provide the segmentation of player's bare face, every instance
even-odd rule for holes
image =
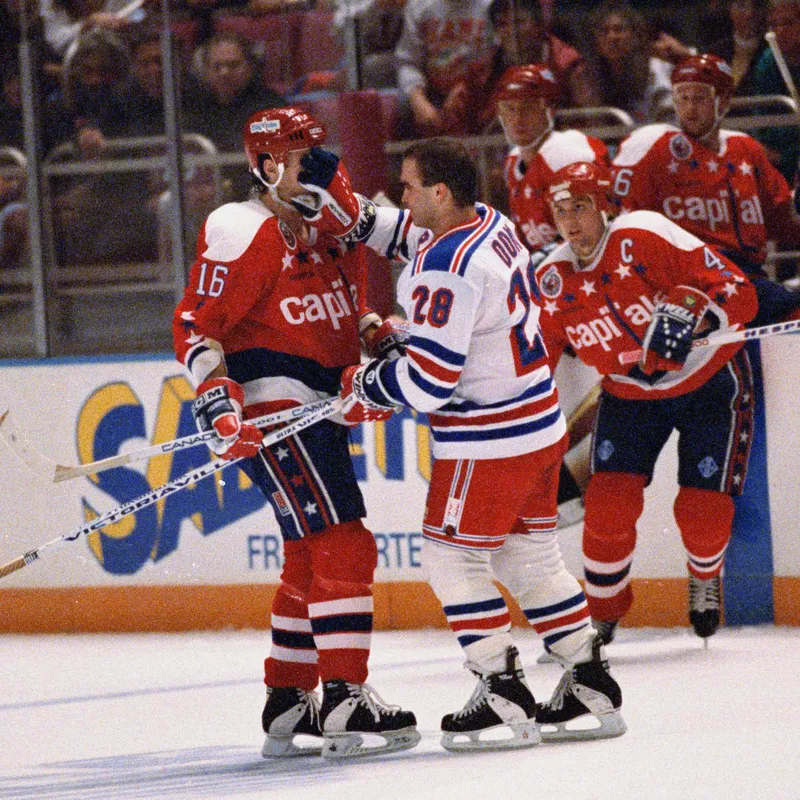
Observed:
[[[510,99],[499,101],[497,105],[497,113],[509,141],[515,146],[522,148],[528,147],[534,144],[548,128],[547,107],[543,99]]]
[[[681,128],[692,137],[701,138],[710,132],[716,124],[716,106],[714,89],[709,85],[691,82],[676,84],[673,89],[673,97]]]
[[[400,180],[403,188],[402,203],[409,211],[415,225],[437,231],[438,227],[438,217],[437,190],[436,185],[424,187],[416,159],[404,159],[401,169]]]
[[[551,208],[556,226],[563,239],[568,243],[575,254],[580,259],[585,259],[593,254],[605,230],[605,221],[602,214],[598,211],[592,198],[587,196],[560,200],[552,204]]]

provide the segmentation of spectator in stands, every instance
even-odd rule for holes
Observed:
[[[130,83],[125,96],[126,115],[125,128],[125,136],[149,136],[162,135],[164,131],[163,70],[160,34],[154,29],[149,31],[144,31],[130,42],[130,49],[132,66]]]
[[[395,51],[398,63],[398,85],[408,98],[414,133],[422,136],[475,132],[481,126],[478,111],[483,104],[482,92],[488,77],[493,50],[488,11],[491,0],[409,0],[405,8],[402,34]]]
[[[0,63],[0,80],[2,84],[2,91],[0,95],[0,146],[7,146],[16,148],[20,150],[24,150],[21,85],[19,70],[19,65],[16,59],[6,59]]]
[[[540,0],[492,0],[489,10],[489,17],[495,32],[498,45],[493,60],[487,95],[490,96],[497,82],[509,66],[537,63],[548,65],[561,88],[561,95],[555,107],[596,106],[601,104],[601,98],[589,75],[586,62],[579,52],[548,31],[543,19]],[[493,115],[493,109],[487,108],[484,116],[487,120]]]
[[[768,16],[768,0],[728,0],[725,4],[729,29],[725,35],[710,44],[706,51],[724,59],[731,67],[735,90],[735,94],[745,96],[754,94],[753,82],[753,69],[767,46],[764,36],[767,30]]]
[[[628,112],[637,124],[669,120],[675,117],[672,103],[670,77],[672,64],[652,56],[645,18],[622,0],[607,0],[593,13],[589,29],[593,31],[593,38],[586,54],[594,84],[602,99],[602,105],[614,106]]]
[[[800,87],[800,2],[796,0],[771,0],[769,8],[769,28],[775,33],[778,47],[782,53],[796,87]],[[764,146],[772,163],[776,166],[790,184],[794,181],[800,155],[800,135],[797,127],[762,128],[753,134]],[[780,73],[771,50],[767,49],[762,52],[753,70],[752,84],[753,94],[768,95],[792,95]]]
[[[351,18],[356,20],[359,39],[359,49],[362,60],[361,71],[364,88],[389,88],[397,86],[397,63],[395,51],[403,30],[403,15],[407,0],[361,0],[361,4],[356,4],[349,0],[336,0],[337,9],[334,22],[340,36],[344,37]]]
[[[214,14],[222,9],[235,8],[242,9],[248,5],[248,0],[181,0],[180,7],[190,18],[198,22],[198,28],[196,36],[197,45],[202,45],[214,35]]]
[[[44,29],[45,40],[55,53],[62,57],[66,57],[68,49],[80,35],[96,28],[112,31],[120,32],[131,24],[129,17],[118,14],[129,4],[130,0],[40,0],[40,8]]]

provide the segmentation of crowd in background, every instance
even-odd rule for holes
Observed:
[[[669,78],[674,64],[691,52],[717,53],[731,63],[738,95],[790,95],[763,35],[772,28],[793,76],[800,83],[800,2],[796,0],[717,0],[660,4],[614,0],[318,0],[173,0],[174,40],[179,54],[181,130],[204,136],[218,152],[240,152],[243,122],[257,109],[330,99],[349,86],[345,42],[354,19],[359,48],[361,88],[377,88],[394,111],[388,126],[391,138],[406,139],[439,134],[481,134],[490,130],[494,121],[491,89],[507,65],[546,62],[560,81],[562,108],[612,106],[628,113],[636,125],[673,120]],[[0,0],[0,147],[24,150],[22,97],[18,53],[22,2],[28,2],[29,33],[38,43],[38,110],[42,157],[91,160],[110,155],[109,142],[165,134],[159,3],[107,0]],[[158,218],[166,187],[163,175],[130,172],[58,178],[51,190],[57,261],[64,264],[155,260],[158,256]],[[19,265],[24,237],[24,180],[0,173],[0,268]],[[786,178],[793,183],[800,149],[797,127],[754,131]],[[209,190],[210,170],[190,170],[189,193],[197,202],[200,219],[220,194]],[[246,171],[238,168],[223,171],[225,199],[239,199],[249,190]],[[120,238],[120,224],[131,234]]]

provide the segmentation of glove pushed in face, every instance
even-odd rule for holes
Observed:
[[[242,410],[244,395],[242,386],[227,377],[208,379],[198,386],[197,397],[192,405],[192,412],[199,431],[203,433],[211,431],[215,434],[208,444],[211,450],[217,455],[226,460],[254,456],[260,448],[263,436],[256,427],[242,422]]]

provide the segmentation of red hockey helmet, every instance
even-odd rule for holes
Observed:
[[[610,211],[613,205],[611,176],[606,167],[600,164],[585,162],[575,162],[556,171],[551,179],[549,187],[549,201],[553,203],[566,199],[588,196],[592,198],[598,211]]]
[[[521,66],[514,66],[507,68],[500,78],[494,93],[494,101],[518,99],[545,99],[549,105],[559,99],[560,91],[558,83],[552,71],[544,64],[530,64]]]
[[[721,58],[712,54],[701,54],[687,57],[680,62],[674,69],[671,76],[671,82],[673,87],[681,83],[693,82],[711,86],[714,90],[717,97],[727,98],[733,93],[734,85],[730,66]]]
[[[326,129],[324,125],[302,109],[295,107],[286,107],[259,111],[249,117],[245,125],[243,137],[245,150],[251,170],[260,171],[259,156],[269,155],[276,163],[283,164],[289,151],[300,150],[323,144],[326,138]]]

